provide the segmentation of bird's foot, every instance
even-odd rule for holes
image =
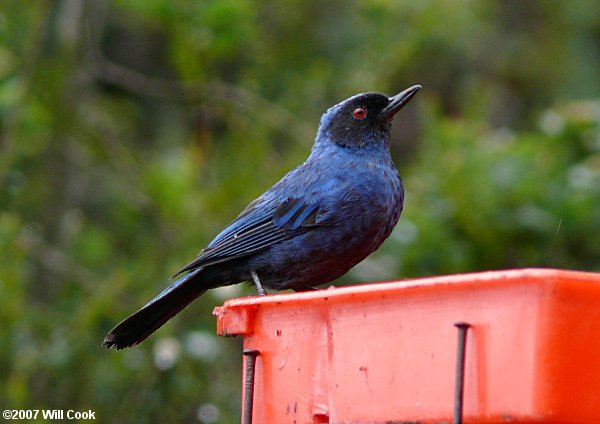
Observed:
[[[267,294],[261,284],[257,274],[254,270],[250,270],[250,273],[252,277],[254,283],[258,293],[261,296],[263,296]]]

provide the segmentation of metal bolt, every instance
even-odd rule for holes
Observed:
[[[243,354],[246,360],[245,369],[245,381],[244,394],[243,411],[242,424],[252,424],[254,388],[254,382],[256,359],[260,353],[258,350],[244,349]]]
[[[463,396],[464,386],[465,364],[466,339],[468,330],[471,326],[470,324],[463,322],[458,322],[454,324],[458,331],[457,355],[456,360],[456,374],[455,387],[454,410],[453,424],[463,424]]]

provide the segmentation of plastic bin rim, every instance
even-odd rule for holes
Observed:
[[[439,276],[382,282],[377,282],[348,286],[324,288],[316,291],[293,293],[282,293],[263,296],[254,296],[242,298],[237,298],[226,301],[222,307],[226,308],[274,304],[305,302],[316,300],[324,300],[341,297],[379,294],[383,294],[409,288],[440,286],[475,283],[479,284],[517,281],[524,281],[557,280],[583,281],[587,282],[594,281],[600,283],[600,273],[546,268],[525,268],[523,269],[501,270]]]

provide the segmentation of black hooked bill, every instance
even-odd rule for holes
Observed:
[[[386,114],[387,118],[391,118],[411,100],[412,98],[422,87],[421,85],[415,85],[401,92],[396,95],[389,98],[390,103],[383,109],[382,113]]]

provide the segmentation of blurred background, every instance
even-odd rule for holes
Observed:
[[[240,340],[216,338],[212,308],[229,298],[251,294],[249,287],[234,287],[207,294],[139,347],[125,351],[106,351],[99,346],[106,332],[165,287],[169,277],[198,253],[239,211],[308,155],[321,114],[330,106],[361,91],[380,91],[392,95],[417,82],[425,87],[396,118],[391,149],[406,186],[405,213],[385,246],[337,283],[361,282],[518,267],[557,267],[600,272],[600,8],[588,1],[458,0],[267,1],[255,0],[72,0],[27,2],[2,0],[0,8],[0,404],[1,408],[95,410],[98,422],[239,423],[241,375]]]

